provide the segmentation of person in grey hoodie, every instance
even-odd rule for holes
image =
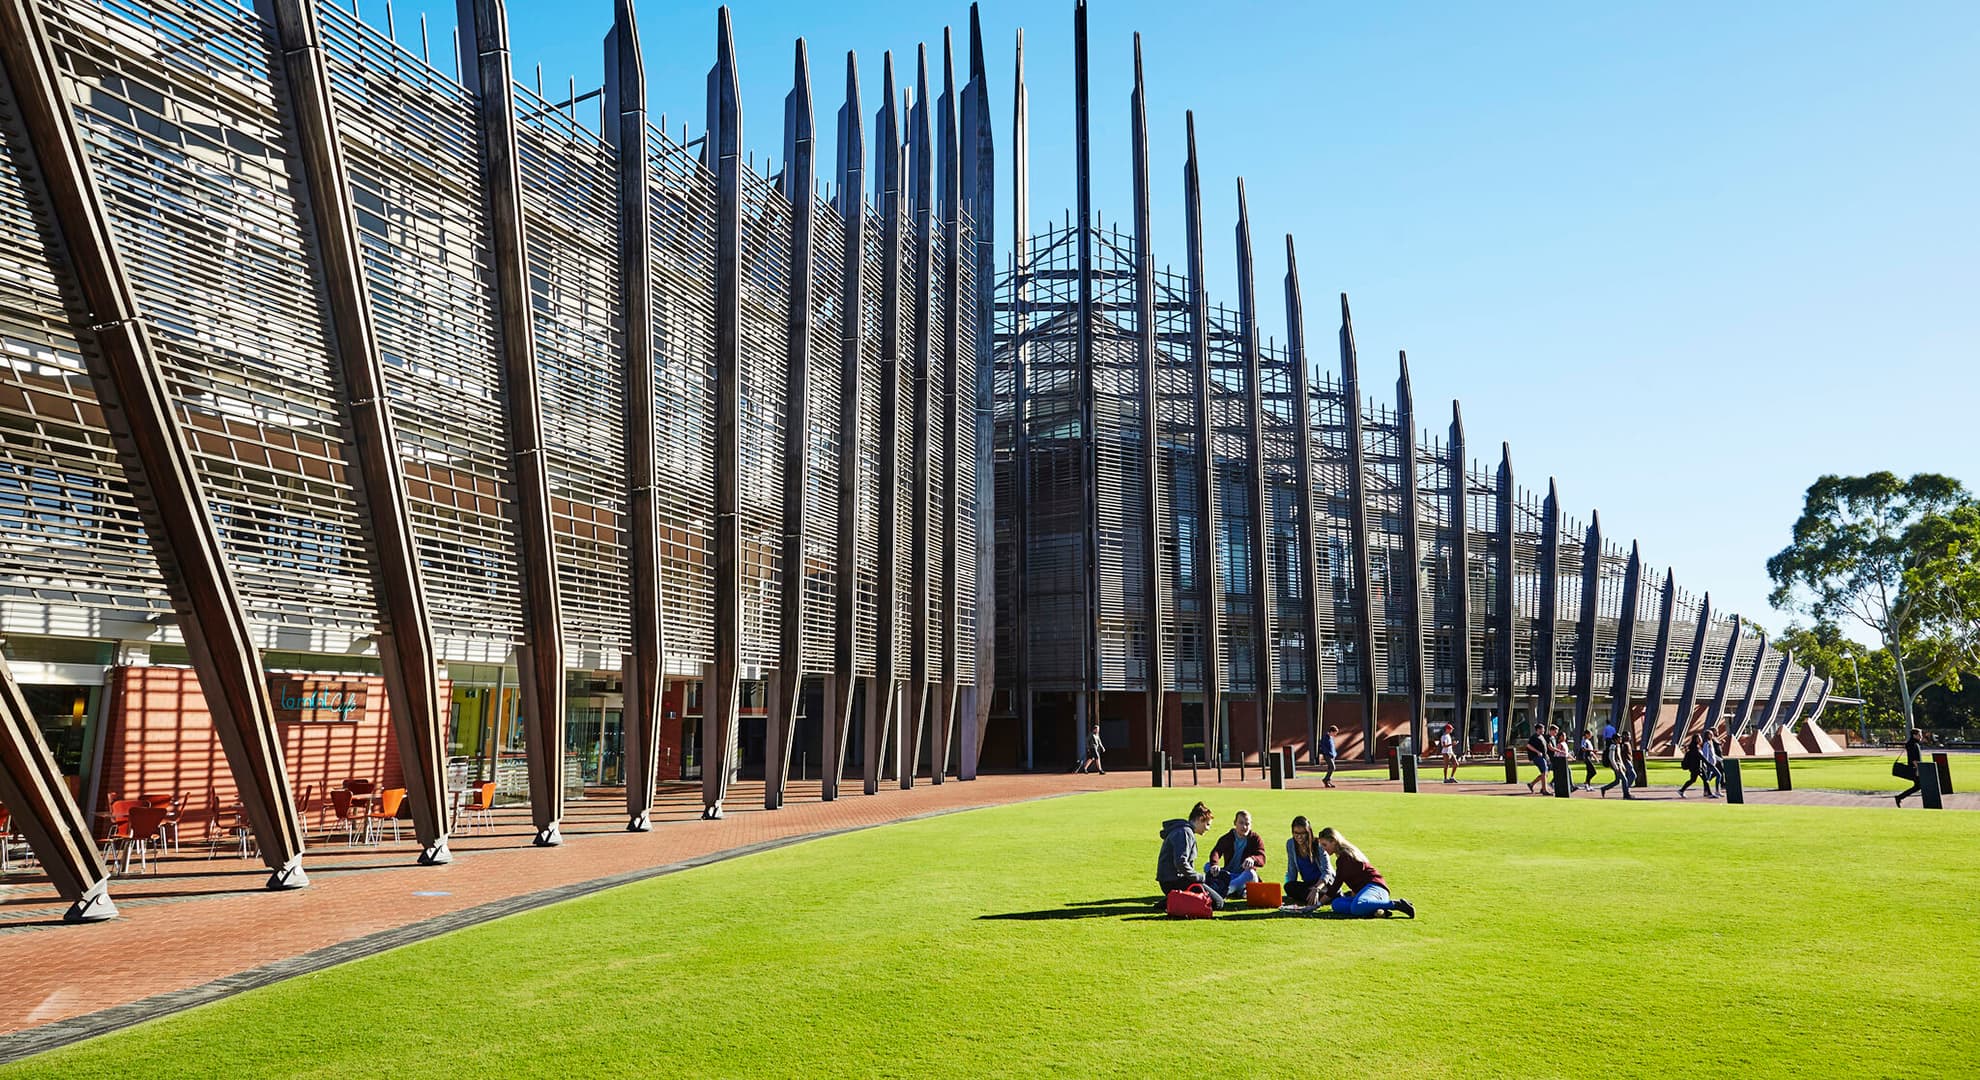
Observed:
[[[1156,906],[1166,906],[1167,893],[1206,881],[1204,875],[1195,868],[1198,837],[1208,830],[1214,814],[1202,803],[1197,802],[1186,819],[1171,819],[1163,823],[1160,830],[1162,841],[1156,876],[1162,895]],[[1224,901],[1214,889],[1209,889],[1214,909],[1223,909]]]

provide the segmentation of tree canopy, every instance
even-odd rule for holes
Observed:
[[[1956,479],[1924,472],[1904,480],[1887,471],[1860,477],[1823,476],[1810,486],[1790,545],[1768,561],[1767,570],[1775,586],[1770,601],[1777,607],[1811,615],[1819,627],[1855,623],[1874,635],[1889,655],[1904,722],[1915,723],[1914,703],[1918,693],[1938,684],[1957,691],[1961,672],[1980,670],[1980,506]]]

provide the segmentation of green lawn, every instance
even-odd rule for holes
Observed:
[[[515,917],[262,990],[1,1070],[3,1077],[848,1076],[1665,1076],[1954,1075],[1980,1061],[1980,871],[1980,815],[1703,804],[1425,798],[1358,792],[1125,790],[954,815],[832,838],[707,867]],[[1339,921],[1245,911],[1207,922],[1164,920],[1149,908],[1157,824],[1202,794],[1223,821],[1249,807],[1279,852],[1294,812],[1346,830],[1422,912],[1420,920]]]
[[[1910,784],[1891,775],[1889,766],[1902,755],[1901,749],[1885,753],[1832,757],[1790,757],[1790,767],[1796,788],[1899,792]],[[1744,759],[1741,776],[1748,790],[1773,790],[1777,783],[1774,763],[1771,758]],[[1957,754],[1950,761],[1956,791],[1965,787],[1980,791],[1980,755]],[[1647,762],[1652,785],[1681,784],[1688,777],[1677,761],[1653,759]],[[1458,776],[1465,781],[1504,782],[1502,764],[1462,765]],[[1387,778],[1387,767],[1357,765],[1337,771],[1337,777]],[[1420,778],[1433,784],[1442,776],[1440,763],[1431,760],[1420,763]],[[1521,756],[1519,773],[1522,785],[1532,778],[1534,770]],[[1606,768],[1598,767],[1596,783],[1606,783],[1610,775]],[[1319,775],[1302,763],[1299,776],[1305,778]],[[1585,771],[1577,762],[1573,772],[1578,781]]]

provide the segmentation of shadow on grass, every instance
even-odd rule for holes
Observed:
[[[1117,917],[1125,921],[1169,921],[1171,917],[1157,908],[1159,898],[1152,896],[1126,897],[1068,903],[1060,908],[979,915],[978,921],[1051,921]],[[1233,905],[1213,917],[1220,921],[1286,917],[1292,914],[1273,908],[1248,908]],[[1323,911],[1306,917],[1324,919],[1347,918]]]

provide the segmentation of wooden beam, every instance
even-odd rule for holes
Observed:
[[[1225,672],[1220,635],[1225,613],[1224,594],[1217,571],[1216,548],[1220,531],[1212,426],[1209,321],[1203,245],[1201,185],[1192,113],[1186,113],[1187,151],[1184,173],[1185,201],[1185,233],[1189,289],[1189,351],[1193,367],[1196,440],[1196,481],[1202,510],[1193,539],[1193,573],[1200,595],[1204,733],[1211,760],[1221,762],[1223,742],[1221,737]]]
[[[779,661],[776,697],[767,701],[765,807],[777,810],[783,803],[805,681],[802,660],[807,605],[805,587],[811,416],[809,407],[815,239],[815,131],[808,54],[802,38],[795,45],[794,84],[785,101],[785,149],[781,193],[791,206],[786,321],[787,342],[784,425],[784,470]]]
[[[1306,593],[1302,613],[1307,675],[1308,755],[1317,765],[1326,694],[1325,652],[1321,634],[1323,597],[1317,551],[1319,531],[1318,509],[1314,495],[1314,443],[1316,436],[1311,417],[1310,391],[1302,299],[1293,236],[1286,235],[1287,270],[1285,280],[1288,355],[1293,368],[1296,424],[1295,475],[1300,577]]]
[[[315,5],[307,0],[256,0],[264,32],[281,60],[290,121],[301,168],[302,203],[311,211],[313,254],[323,283],[333,347],[339,367],[354,458],[354,490],[370,527],[372,579],[381,604],[378,649],[410,815],[422,849],[418,862],[426,866],[451,862],[445,769],[447,749],[443,706],[437,680],[437,652],[427,607],[386,379],[371,313],[348,176],[339,139],[328,70]]]
[[[271,870],[269,889],[305,887],[302,830],[295,812],[265,674],[167,385],[167,379],[112,236],[110,220],[91,173],[85,145],[69,109],[51,33],[32,0],[0,0],[0,63],[23,137],[14,147],[32,160],[23,173],[37,178],[49,256],[63,281],[70,320],[122,467],[138,503],[206,703],[266,866]],[[42,827],[65,827],[59,816],[43,811]]]
[[[1374,643],[1382,628],[1376,622],[1371,586],[1366,462],[1358,369],[1358,356],[1347,295],[1341,294],[1340,347],[1348,461],[1347,465],[1350,501],[1353,606],[1361,625],[1362,640],[1358,652],[1364,723],[1364,756],[1371,761],[1375,760],[1380,690],[1375,681]]]
[[[1420,486],[1413,393],[1409,376],[1406,354],[1399,353],[1399,375],[1396,390],[1398,413],[1395,436],[1400,463],[1400,480],[1404,533],[1404,558],[1408,578],[1401,582],[1390,580],[1391,592],[1400,590],[1405,606],[1405,628],[1404,639],[1412,746],[1417,754],[1424,755],[1428,684],[1422,613],[1425,609]]]
[[[837,513],[838,526],[835,613],[836,632],[835,667],[824,727],[821,800],[837,799],[855,696],[860,509],[862,497],[861,460],[866,439],[877,434],[863,430],[860,402],[878,389],[865,385],[860,357],[863,334],[864,295],[873,284],[864,279],[866,214],[863,119],[856,54],[847,52],[845,102],[838,114],[836,155],[838,209],[844,223],[839,364],[841,379]]]
[[[39,723],[4,657],[0,657],[0,803],[11,812],[14,830],[24,835],[59,896],[71,904],[63,917],[65,922],[95,922],[114,918],[119,913],[108,893],[109,871],[92,837],[89,819],[70,792],[40,731]]]
[[[741,111],[730,14],[725,6],[718,11],[716,62],[709,79],[709,112],[714,121],[708,144],[717,185],[716,237],[717,249],[714,302],[715,486],[714,659],[711,684],[704,687],[703,790],[704,818],[721,818],[732,772],[739,724],[741,633],[740,415],[743,386],[740,332],[741,186]]]
[[[537,847],[561,844],[566,682],[559,593],[543,428],[540,378],[536,360],[519,168],[518,139],[505,0],[459,0],[461,34],[474,59],[462,65],[463,80],[478,100],[485,198],[489,213],[489,249],[503,365],[503,392],[512,477],[516,492],[517,545],[522,565],[525,648],[518,650],[524,688],[531,809]]]
[[[605,40],[605,127],[618,163],[617,206],[621,306],[624,328],[620,357],[626,380],[624,407],[631,596],[629,601],[632,647],[622,668],[625,697],[623,716],[628,831],[647,832],[657,791],[664,677],[664,628],[661,578],[656,450],[659,409],[653,353],[655,289],[651,250],[650,172],[645,76],[632,0],[614,0],[614,27]]]
[[[1134,35],[1134,83],[1130,105],[1135,256],[1136,344],[1142,414],[1140,432],[1145,483],[1140,511],[1144,520],[1142,565],[1138,568],[1146,582],[1144,616],[1147,632],[1147,672],[1144,688],[1144,722],[1152,755],[1164,751],[1164,704],[1168,688],[1163,633],[1166,616],[1161,575],[1161,437],[1158,410],[1154,255],[1152,251],[1152,202],[1145,92],[1140,33]]]
[[[1248,396],[1246,418],[1248,437],[1249,474],[1246,490],[1252,527],[1249,539],[1249,590],[1252,596],[1253,678],[1260,742],[1260,769],[1272,751],[1271,739],[1273,703],[1272,640],[1273,614],[1267,537],[1271,524],[1265,465],[1265,437],[1262,389],[1263,370],[1258,333],[1252,246],[1244,181],[1239,177],[1236,239],[1239,303],[1239,332],[1245,366]]]
[[[1712,617],[1710,597],[1708,592],[1702,598],[1696,621],[1691,652],[1688,660],[1673,727],[1672,749],[1681,753],[1687,732],[1692,721]]]

